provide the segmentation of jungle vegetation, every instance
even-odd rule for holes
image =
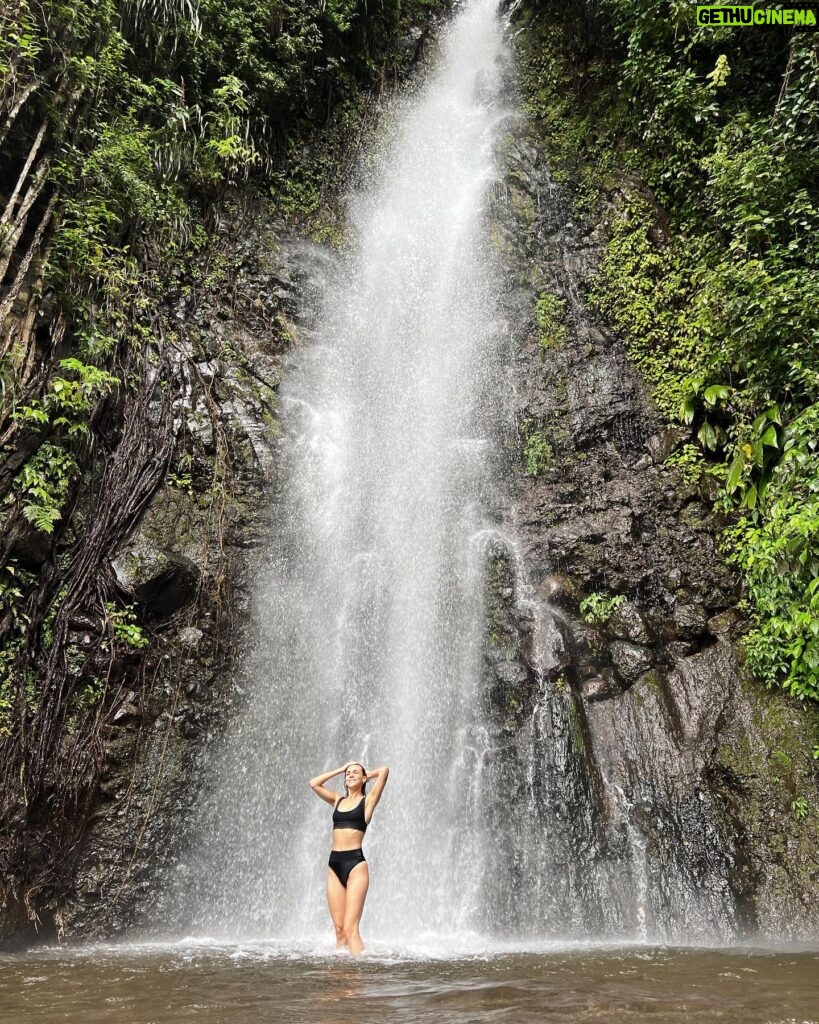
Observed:
[[[721,542],[725,557],[742,571],[752,628],[743,643],[749,667],[758,678],[801,699],[819,699],[819,180],[819,34],[803,28],[698,26],[689,0],[583,0],[570,6],[546,0],[526,0],[512,9],[520,40],[523,92],[554,169],[570,193],[578,215],[610,223],[610,236],[591,298],[601,316],[625,338],[631,359],[641,370],[666,421],[679,427],[683,437],[671,459],[692,483],[709,476],[719,483],[718,501],[729,517]]]

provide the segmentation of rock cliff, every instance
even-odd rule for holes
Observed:
[[[513,903],[527,894],[533,870],[549,875],[554,895],[550,925],[582,934],[630,934],[723,941],[757,934],[796,940],[816,935],[819,924],[816,823],[800,815],[798,799],[815,806],[818,792],[811,754],[818,723],[815,709],[763,690],[743,671],[740,642],[744,626],[739,579],[727,568],[716,546],[725,519],[714,509],[709,477],[693,483],[665,461],[677,441],[672,428],[663,427],[637,374],[626,362],[623,346],[590,311],[586,297],[609,228],[624,206],[627,183],[611,189],[604,222],[589,225],[575,219],[545,163],[535,126],[511,116],[505,146],[508,174],[491,211],[492,238],[507,268],[506,314],[512,335],[510,359],[522,457],[510,485],[515,495],[490,554],[485,665],[487,698],[495,709],[499,757],[496,785],[512,782],[518,799],[530,810],[516,847],[519,862],[540,842],[543,861],[517,872]]]

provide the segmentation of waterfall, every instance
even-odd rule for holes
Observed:
[[[349,240],[325,291],[319,323],[310,341],[293,352],[281,396],[284,432],[269,563],[261,574],[258,626],[261,633],[246,710],[226,737],[196,874],[201,876],[193,910],[198,928],[210,934],[294,938],[328,932],[324,885],[331,835],[330,808],[309,792],[307,778],[350,759],[391,766],[390,780],[365,841],[372,878],[364,932],[397,942],[480,930],[486,926],[487,846],[493,841],[482,814],[481,768],[486,740],[479,697],[485,545],[480,540],[502,502],[501,401],[503,326],[498,314],[485,215],[491,188],[501,172],[494,152],[505,113],[497,85],[507,55],[495,0],[475,0],[460,11],[443,35],[440,56],[421,89],[400,104],[390,142],[364,188],[350,200]]]

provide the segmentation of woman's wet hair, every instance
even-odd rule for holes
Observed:
[[[363,765],[358,762],[351,762],[347,767],[349,767],[354,764],[361,768],[364,775],[364,780],[362,784],[362,795],[366,795],[366,791],[367,775],[366,770]],[[345,769],[345,797],[349,797],[349,791],[346,782],[346,768]]]

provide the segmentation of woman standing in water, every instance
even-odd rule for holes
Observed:
[[[365,949],[359,933],[359,925],[369,884],[368,867],[361,848],[362,839],[383,791],[389,774],[387,766],[367,772],[359,762],[348,762],[344,767],[333,770],[310,780],[309,784],[316,795],[334,806],[333,821],[333,839],[327,875],[327,897],[330,914],[335,928],[337,948],[347,946],[351,954],[357,955]],[[344,775],[345,794],[342,798],[332,790],[326,788],[325,783],[337,775]],[[366,783],[371,780],[376,780],[372,792],[366,795]]]

